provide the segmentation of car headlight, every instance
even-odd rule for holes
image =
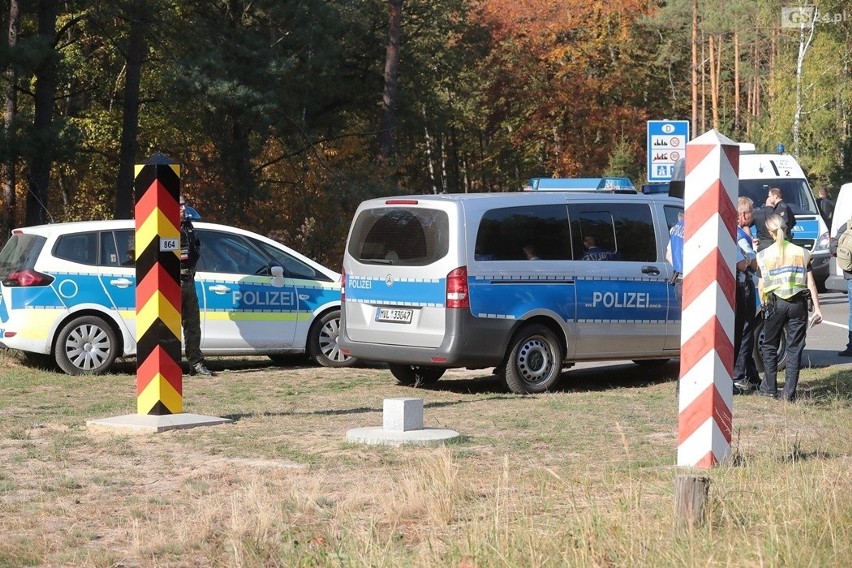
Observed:
[[[825,232],[818,238],[813,248],[812,252],[828,252],[830,249],[830,237],[828,232]]]

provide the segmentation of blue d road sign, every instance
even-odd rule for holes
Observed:
[[[678,159],[685,157],[686,144],[689,140],[689,121],[681,120],[648,120],[647,125],[647,176],[649,182],[667,182],[671,180],[673,168]]]

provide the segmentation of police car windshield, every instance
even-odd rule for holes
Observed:
[[[777,187],[782,190],[783,199],[792,209],[794,214],[817,214],[816,204],[810,187],[805,180],[800,179],[780,180],[739,180],[739,195],[751,198],[755,206],[763,206],[767,199],[769,188]]]

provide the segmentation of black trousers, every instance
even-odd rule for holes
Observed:
[[[181,312],[186,358],[191,366],[203,361],[203,355],[200,349],[201,336],[199,303],[196,291],[194,279],[191,278],[186,280],[181,279],[181,296],[182,308]]]
[[[735,327],[734,362],[733,381],[748,381],[756,384],[760,382],[759,374],[753,357],[754,341],[754,334],[756,326],[756,291],[753,279],[747,275],[745,283],[737,283],[736,298]]]
[[[763,393],[777,393],[777,352],[782,333],[786,334],[786,350],[784,355],[786,363],[784,388],[780,396],[791,401],[795,396],[807,330],[808,316],[807,300],[800,294],[789,300],[777,298],[775,303],[776,307],[774,312],[766,321],[764,325],[764,341],[761,352],[765,366],[764,378],[759,388]]]

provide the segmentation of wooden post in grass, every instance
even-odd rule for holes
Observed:
[[[136,166],[135,189],[136,313],[137,369],[137,413],[144,415],[166,415],[182,413],[181,324],[180,256],[180,166],[161,154],[155,154],[145,164]]]
[[[734,350],[736,236],[739,148],[737,144],[712,129],[686,145],[686,175],[684,199],[684,246],[683,253],[684,275],[681,326],[681,362],[679,384],[679,415],[677,465],[709,468],[729,457],[732,425],[732,414]]]
[[[704,523],[706,516],[706,503],[709,490],[709,478],[705,477],[689,475],[678,475],[675,481],[675,516],[677,523],[692,528],[700,526]]]

